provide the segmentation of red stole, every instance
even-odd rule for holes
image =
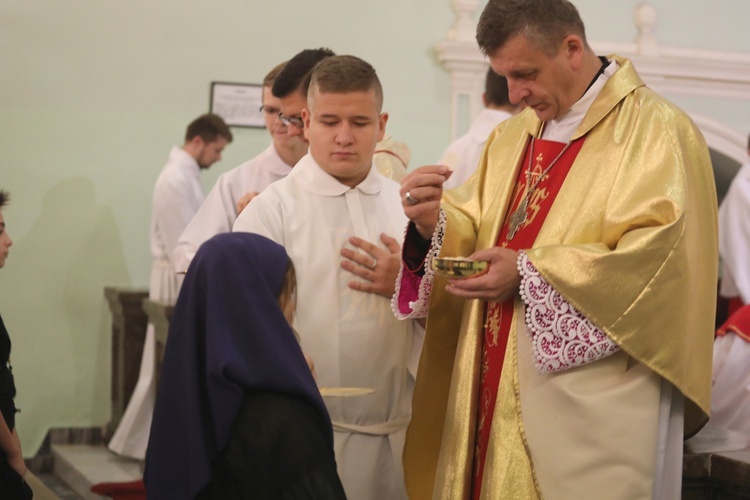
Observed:
[[[485,315],[483,347],[480,380],[479,407],[477,413],[477,426],[473,470],[472,498],[479,499],[484,465],[491,424],[514,308],[514,299],[510,298],[503,303],[487,302]],[[496,245],[516,250],[531,248],[562,185],[584,141],[583,137],[573,142],[568,149],[537,185],[529,200],[527,220],[521,225],[511,241],[507,237],[510,228],[509,217],[520,205],[526,195],[531,141],[527,148],[512,197]],[[564,148],[564,143],[536,139],[534,143],[534,159],[528,179],[532,187],[542,173]]]

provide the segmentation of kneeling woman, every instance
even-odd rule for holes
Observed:
[[[191,264],[174,310],[161,373],[147,454],[144,480],[149,499],[238,498],[267,499],[345,499],[344,492],[336,472],[331,422],[311,372],[290,325],[293,310],[294,271],[283,247],[261,236],[247,233],[229,233],[216,236],[202,245]]]

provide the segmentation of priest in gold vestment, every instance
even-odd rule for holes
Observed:
[[[508,79],[511,100],[528,109],[497,127],[489,138],[478,169],[464,185],[444,193],[441,185],[451,172],[444,166],[419,167],[402,180],[402,204],[410,220],[393,308],[398,317],[429,317],[404,455],[407,488],[411,498],[584,499],[680,498],[683,435],[695,433],[708,419],[717,263],[716,194],[708,151],[704,139],[686,114],[645,86],[627,58],[596,56],[586,42],[583,24],[575,7],[567,0],[490,0],[479,20],[477,38],[493,69]],[[487,273],[462,280],[436,277],[430,263],[438,256],[465,257],[489,262]]]

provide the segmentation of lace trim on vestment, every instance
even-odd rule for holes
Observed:
[[[426,318],[429,311],[429,299],[432,292],[434,281],[434,272],[432,268],[432,260],[438,256],[442,247],[447,223],[447,216],[441,207],[439,213],[438,222],[432,237],[430,247],[424,261],[424,275],[420,276],[406,269],[402,260],[396,284],[396,289],[391,301],[391,308],[398,319]],[[414,300],[413,289],[419,289]]]
[[[559,372],[604,358],[619,351],[620,347],[559,294],[541,275],[531,262],[525,252],[520,252],[516,263],[522,279],[520,289],[521,297],[526,306],[525,323],[531,336],[536,369],[541,373]]]

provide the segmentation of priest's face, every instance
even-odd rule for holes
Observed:
[[[582,56],[582,48],[573,36],[569,37],[554,51],[544,50],[523,35],[517,35],[510,39],[490,56],[490,64],[495,72],[507,78],[509,91],[509,97],[512,103],[532,108],[540,120],[547,121],[561,118],[582,95],[577,95],[580,87],[576,71]]]
[[[0,269],[4,266],[6,258],[7,258],[9,253],[9,249],[13,242],[10,237],[6,230],[3,215],[0,211]]]
[[[344,184],[353,187],[362,182],[369,173],[376,144],[383,138],[388,115],[380,112],[380,104],[372,90],[366,92],[360,91],[342,93],[322,92],[313,89],[310,93],[309,108],[303,111],[305,126],[305,133],[309,141],[310,153],[321,168]]]

